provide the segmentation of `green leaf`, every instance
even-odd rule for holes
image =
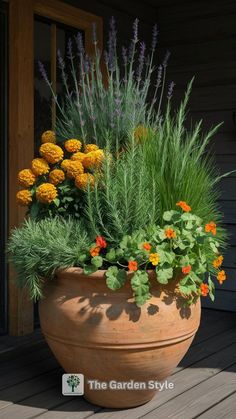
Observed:
[[[84,263],[86,261],[87,257],[87,255],[85,254],[83,254],[78,257],[78,262],[80,263]]]
[[[191,294],[192,290],[190,286],[179,285],[179,289],[183,294],[187,295]]]
[[[111,262],[115,261],[116,259],[116,253],[115,249],[111,248],[109,251],[109,252],[106,253],[106,259]]]
[[[123,269],[119,269],[115,266],[111,266],[113,267],[109,267],[106,273],[106,283],[109,289],[115,290],[119,289],[124,285],[126,278],[126,271]]]
[[[165,211],[163,215],[163,220],[167,221],[168,222],[172,221],[174,223],[178,222],[179,220],[180,222],[181,217],[180,213],[174,210],[170,210],[172,211]]]
[[[164,250],[159,246],[157,250],[158,254],[160,258],[160,263],[162,264],[167,262],[171,265],[175,257],[175,254],[173,252]]]
[[[209,296],[213,302],[215,299],[215,294],[214,296],[215,290],[215,285],[213,281],[212,282],[211,278],[209,274],[208,280],[209,292]]]
[[[168,279],[171,279],[173,276],[173,268],[166,268],[164,269],[156,269],[157,277],[157,281],[162,284],[166,284],[168,283]]]
[[[95,266],[96,268],[100,268],[103,264],[103,258],[100,256],[96,256],[91,259],[91,264]]]
[[[89,275],[97,271],[97,267],[93,265],[84,265],[83,269],[85,274],[85,275]]]
[[[59,207],[60,203],[60,200],[57,198],[55,198],[54,201],[53,201],[56,206]]]
[[[39,204],[36,202],[35,202],[31,205],[30,210],[30,217],[33,219],[37,217],[39,212]]]
[[[149,280],[147,272],[143,271],[137,271],[133,276],[131,280],[131,286],[134,292],[135,301],[137,305],[142,305],[150,298],[149,285]]]

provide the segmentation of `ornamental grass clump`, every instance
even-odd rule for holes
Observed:
[[[29,218],[21,226],[12,231],[8,247],[10,256],[18,273],[18,285],[29,287],[32,298],[42,298],[44,281],[53,279],[57,270],[70,267],[80,267],[88,276],[99,269],[105,271],[104,278],[108,287],[114,292],[129,281],[137,305],[142,305],[150,299],[152,292],[149,277],[151,271],[162,288],[172,281],[177,281],[176,290],[185,300],[187,304],[192,304],[201,295],[214,299],[214,276],[221,285],[226,279],[226,272],[222,269],[223,257],[220,249],[225,249],[227,235],[221,225],[222,215],[218,209],[217,200],[219,196],[218,184],[221,178],[214,162],[207,152],[207,147],[218,126],[203,134],[201,130],[201,121],[190,129],[185,128],[186,110],[192,86],[190,82],[183,100],[174,112],[171,108],[171,98],[173,91],[173,81],[166,90],[165,83],[168,53],[159,67],[154,67],[154,55],[157,38],[157,30],[154,26],[152,44],[148,54],[146,47],[138,38],[138,20],[134,23],[132,40],[128,51],[123,47],[122,64],[116,47],[116,27],[112,19],[107,54],[99,51],[94,31],[94,54],[92,58],[86,55],[80,34],[76,37],[79,72],[75,71],[74,56],[71,39],[67,48],[75,87],[70,90],[64,62],[59,52],[59,61],[65,93],[61,101],[52,90],[58,109],[56,132],[48,131],[42,133],[39,155],[34,158],[29,168],[20,171],[18,181],[21,189],[17,194],[18,204],[28,207]],[[41,69],[51,89],[51,85],[41,64]]]

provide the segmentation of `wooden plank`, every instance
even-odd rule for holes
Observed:
[[[96,406],[89,403],[84,399],[80,397],[75,397],[72,401],[66,402],[55,408],[39,416],[43,419],[79,419],[85,418],[96,415],[102,409],[98,406]]]
[[[51,47],[51,51],[50,58],[51,58],[50,62],[51,72],[51,78],[52,88],[54,92],[56,92],[57,78],[57,28],[55,23],[51,23],[51,32],[50,37]],[[52,98],[51,108],[52,118],[52,127],[51,125],[52,130],[55,130],[56,118],[56,103],[54,99]]]
[[[29,167],[33,154],[34,122],[34,85],[33,62],[33,12],[31,0],[10,0],[9,17],[9,169],[9,229],[19,225],[22,221],[24,217],[25,211],[16,204],[16,192],[18,191],[17,178],[18,171],[25,167]],[[9,275],[9,332],[13,335],[24,335],[33,331],[33,303],[29,299],[27,290],[19,290],[15,285],[15,272],[10,268]]]
[[[205,340],[213,337],[221,333],[227,329],[231,329],[235,325],[236,317],[234,313],[226,313],[228,312],[223,313],[219,311],[217,312],[217,316],[215,315],[216,311],[214,309],[211,316],[208,312],[206,317],[204,314],[205,310],[203,309],[203,315],[201,320],[201,324],[196,335],[192,344],[193,345],[199,344],[200,342],[204,342]],[[206,298],[201,298],[201,304],[203,308],[205,302]],[[211,308],[215,308],[213,304]],[[209,312],[210,310],[206,310]]]
[[[148,414],[158,407],[165,404],[185,392],[199,384],[202,383],[215,375],[217,376],[219,371],[227,368],[236,362],[236,342],[226,348],[215,353],[194,364],[195,365],[190,368],[185,369],[169,377],[168,381],[174,383],[174,389],[159,392],[155,398],[145,405],[132,409],[123,409],[118,412],[115,412],[110,409],[103,409],[97,413],[97,419],[125,419],[136,419]],[[156,415],[155,417],[167,417],[165,416],[160,416]]]
[[[229,311],[236,312],[236,292],[228,291],[220,289],[215,290],[215,302],[213,303],[208,297],[203,300],[202,305],[205,308],[209,308],[213,309],[217,308],[217,310]]]
[[[0,409],[4,409],[4,408],[13,404],[13,403],[17,403],[47,390],[49,391],[61,382],[61,377],[64,371],[60,368],[49,372],[14,385],[5,389],[0,391]]]
[[[200,419],[210,419],[214,418],[227,419],[235,419],[236,405],[236,396],[235,391],[233,394],[225,399],[220,401],[217,403],[212,407],[199,416],[197,417]]]
[[[222,201],[223,200],[219,201],[220,210],[224,213],[224,219],[225,223],[229,223],[230,224],[235,223],[236,205],[236,201],[230,200],[226,200]]]
[[[176,397],[164,405],[148,413],[144,418],[148,416],[149,419],[153,419],[159,417],[167,417],[175,419],[192,419],[197,417],[213,405],[223,400],[228,396],[235,392],[236,384],[236,363],[220,373],[216,373],[213,377],[186,391],[182,394]],[[194,372],[198,375],[199,370]],[[216,417],[220,417],[218,414]]]

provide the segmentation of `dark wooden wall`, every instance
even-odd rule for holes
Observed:
[[[214,145],[213,151],[221,172],[236,169],[236,126],[234,122],[233,114],[236,109],[236,0],[147,0],[143,1],[103,0],[89,2],[85,0],[67,0],[66,2],[104,17],[104,29],[106,34],[110,17],[114,15],[117,21],[119,29],[119,36],[122,43],[130,39],[132,22],[137,16],[140,20],[140,37],[148,42],[151,38],[151,31],[153,23],[157,22],[160,30],[159,41],[159,59],[161,60],[167,48],[171,51],[171,56],[168,71],[167,82],[172,80],[176,83],[175,90],[175,102],[181,98],[188,82],[195,75],[195,81],[191,98],[189,119],[195,121],[203,118],[203,125],[206,129],[224,120],[224,123],[213,141]],[[225,255],[224,267],[228,275],[228,279],[222,287],[217,284],[217,294],[214,306],[209,302],[205,300],[205,305],[221,309],[236,311],[236,173],[221,181],[221,194],[220,205],[225,214],[225,224],[231,235],[230,247]]]

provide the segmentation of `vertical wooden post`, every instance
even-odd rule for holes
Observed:
[[[34,140],[34,58],[33,31],[34,27],[33,10],[33,0],[10,0],[9,15],[9,229],[19,225],[22,221],[24,217],[25,211],[17,206],[15,196],[18,189],[17,180],[18,170],[29,167],[33,156]],[[29,299],[27,290],[20,290],[15,286],[14,281],[15,273],[10,266],[9,273],[9,333],[13,335],[23,335],[33,331],[33,303]]]
[[[51,77],[52,87],[55,93],[56,89],[57,69],[57,38],[56,40],[57,34],[57,28],[55,23],[52,23],[51,26]],[[52,130],[55,130],[56,120],[56,104],[54,99],[52,99]]]

